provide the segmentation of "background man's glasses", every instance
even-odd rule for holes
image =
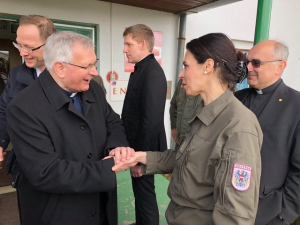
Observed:
[[[77,67],[84,69],[89,70],[93,67],[95,67],[96,68],[99,62],[99,59],[96,59],[95,63],[88,65],[90,66],[85,67],[70,63],[65,62],[61,62],[63,63]]]
[[[40,45],[39,47],[33,48],[26,47],[18,44],[14,42],[12,42],[15,47],[20,51],[22,48],[25,52],[29,53],[33,53],[32,52],[39,49],[45,45],[45,44]]]
[[[246,62],[247,66],[251,61],[251,63],[254,69],[255,68],[259,68],[261,65],[262,64],[270,62],[276,62],[281,61],[283,60],[278,60],[266,61],[262,61],[258,59],[253,59],[251,60],[247,60]]]

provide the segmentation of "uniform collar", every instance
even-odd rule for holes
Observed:
[[[195,115],[189,123],[195,119],[195,117],[198,117],[205,125],[209,125],[228,105],[231,101],[235,98],[232,91],[228,89],[222,94],[222,95],[215,100],[209,104],[205,106],[204,107],[203,100],[202,101],[202,105],[201,103],[198,107]]]

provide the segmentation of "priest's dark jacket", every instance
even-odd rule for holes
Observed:
[[[86,224],[93,225],[103,224],[103,211],[100,207],[101,198],[100,193],[116,190],[116,175],[111,169],[114,164],[114,159],[102,160],[108,149],[120,146],[128,146],[124,129],[119,115],[114,112],[106,100],[103,91],[96,82],[91,80],[89,90],[79,93],[82,101],[83,115],[76,109],[64,91],[58,85],[46,69],[35,82],[14,98],[9,105],[7,113],[8,129],[18,162],[19,175],[16,187],[18,191],[19,206],[22,225],[48,224],[63,225],[69,224],[78,225]],[[116,210],[109,213],[117,219]]]
[[[284,218],[286,224],[292,223],[300,214],[300,93],[284,84],[283,80],[279,80],[278,85],[275,89],[258,116],[259,123],[263,132],[263,142],[261,152],[262,166],[262,170],[260,188],[260,195],[256,221],[255,225],[263,225],[267,224],[272,220],[279,221],[279,215]],[[236,97],[244,104],[255,91],[252,87],[235,93]],[[278,222],[283,224],[283,220]]]

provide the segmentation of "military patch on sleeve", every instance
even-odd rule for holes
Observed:
[[[252,167],[250,166],[238,164],[236,163],[235,165],[234,163],[232,175],[231,182],[234,188],[239,191],[245,191],[250,188],[251,178]]]

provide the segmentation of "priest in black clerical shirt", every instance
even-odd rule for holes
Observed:
[[[264,135],[261,152],[262,168],[260,187],[260,195],[255,225],[286,224],[292,223],[300,214],[300,112],[300,93],[286,85],[281,78],[283,72],[286,66],[289,52],[287,46],[279,42],[269,40],[261,42],[253,47],[249,52],[247,64],[249,72],[247,77],[250,88],[239,91],[235,93],[236,97],[257,116]]]

